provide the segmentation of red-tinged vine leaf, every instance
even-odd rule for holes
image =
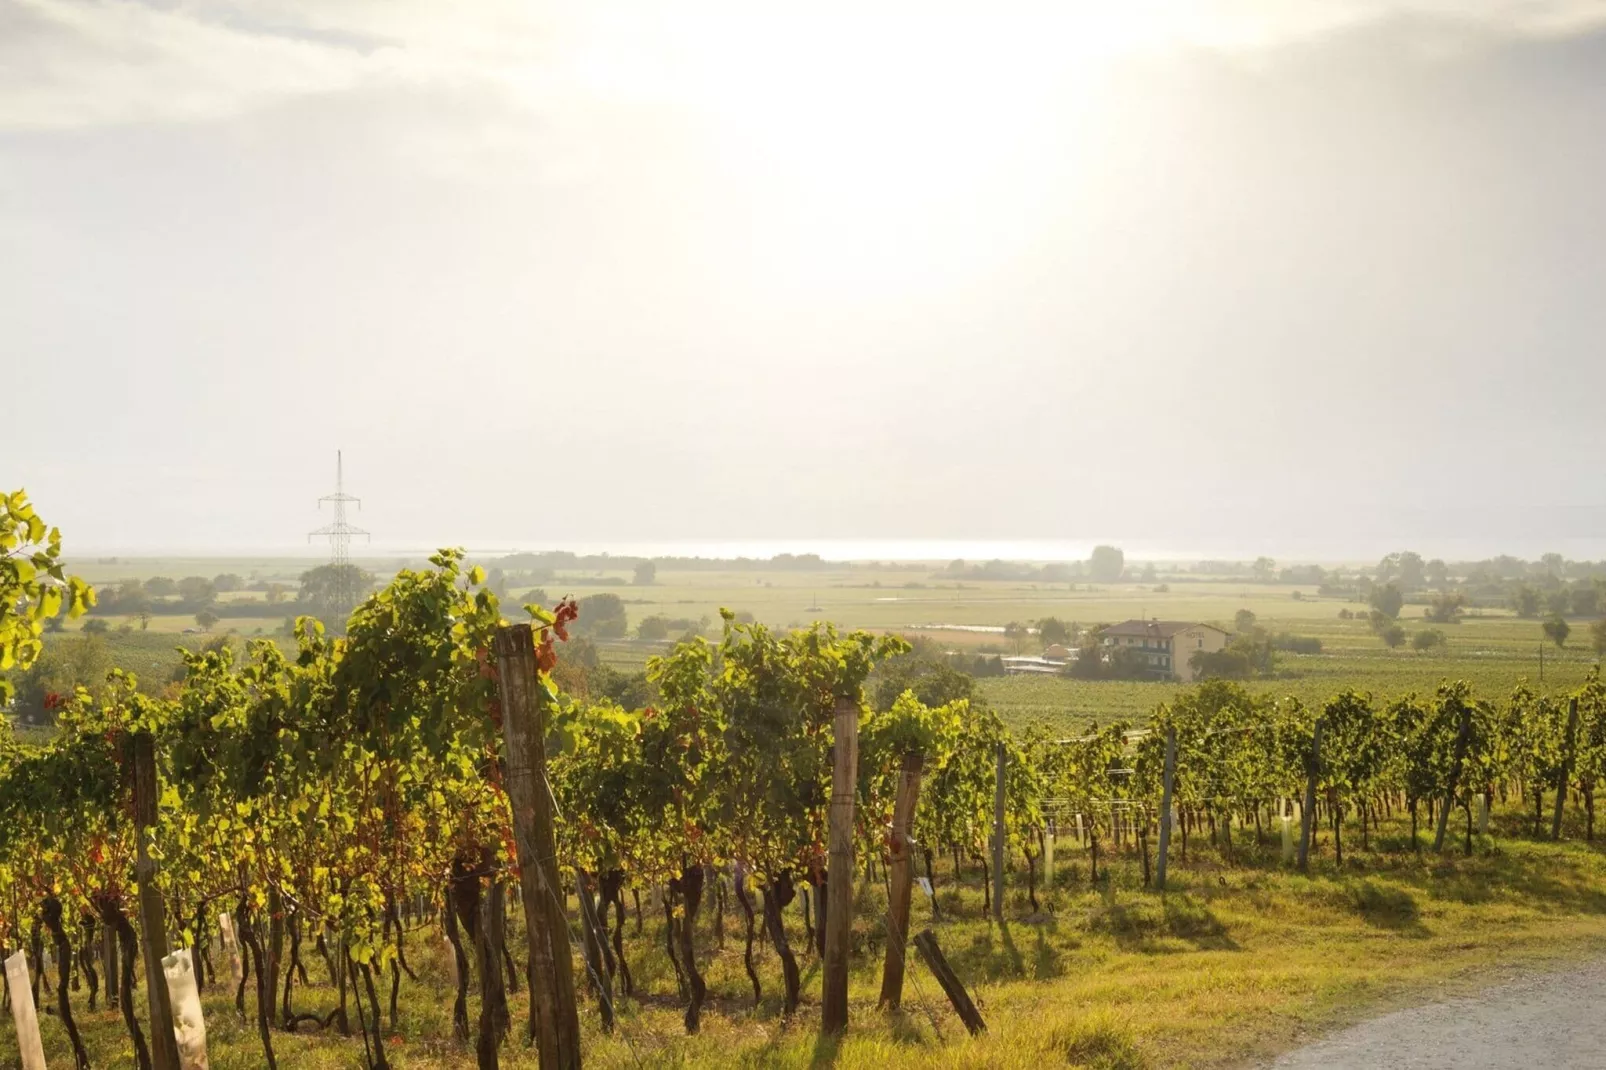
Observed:
[[[571,598],[566,597],[559,602],[554,611],[554,619],[552,627],[560,640],[567,642],[569,638],[566,625],[578,619],[579,611],[577,603]]]
[[[542,672],[550,672],[557,665],[557,657],[554,645],[550,637],[543,639],[536,647],[537,667]]]

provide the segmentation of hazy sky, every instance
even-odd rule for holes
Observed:
[[[1386,549],[1606,556],[1602,402],[1606,355],[1606,3],[1577,0],[1093,0],[1047,4],[444,2],[440,0],[176,0],[150,3],[0,0],[0,381],[6,384],[0,484],[21,485],[80,548],[293,546],[316,524],[337,447],[382,544],[558,545],[798,538],[1115,539],[1153,547],[1359,557]]]

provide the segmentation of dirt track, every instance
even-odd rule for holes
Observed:
[[[1376,1068],[1409,1068],[1413,1070],[1488,1070],[1511,1068],[1542,1068],[1546,1070],[1593,1070],[1606,1067],[1606,1028],[1602,1027],[1602,1012],[1606,1007],[1606,961],[1540,975],[1491,988],[1479,996],[1397,1012],[1355,1026],[1276,1060],[1270,1070],[1372,1070]]]

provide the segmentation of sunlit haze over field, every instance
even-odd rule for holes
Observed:
[[[1578,0],[989,4],[265,3],[0,1],[0,363],[27,370],[0,453],[0,485],[25,484],[39,508],[86,550],[295,549],[319,521],[314,499],[332,490],[337,448],[377,547],[822,550],[850,557],[1081,557],[1095,540],[1121,540],[1133,558],[1202,555],[1364,560],[1407,545],[1437,556],[1606,556],[1600,476],[1606,311],[1606,5]]]

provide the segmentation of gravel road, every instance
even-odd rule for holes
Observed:
[[[1547,1070],[1595,1070],[1606,1067],[1606,1030],[1601,1027],[1601,1012],[1606,1006],[1606,961],[1527,978],[1488,989],[1479,996],[1392,1013],[1345,1030],[1322,1041],[1286,1055],[1270,1065],[1271,1070],[1371,1070],[1400,1067],[1415,1070],[1505,1070],[1509,1068],[1543,1068]]]

